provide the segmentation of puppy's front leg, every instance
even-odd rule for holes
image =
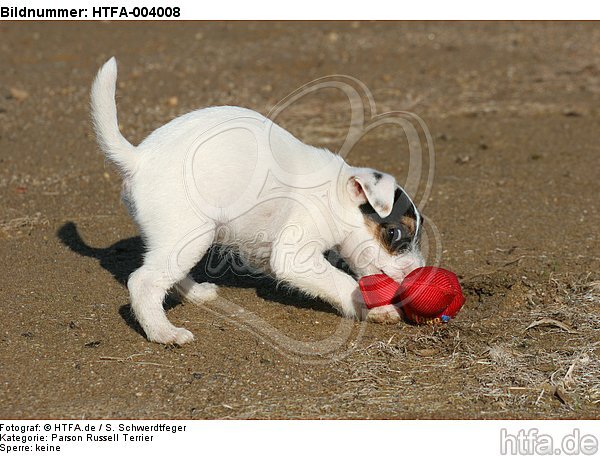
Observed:
[[[366,314],[366,310],[358,289],[358,283],[350,276],[331,265],[325,258],[319,249],[309,253],[294,250],[287,245],[273,248],[270,263],[271,270],[277,279],[293,285],[309,295],[320,298],[332,304],[344,317],[363,319]]]
[[[366,316],[366,320],[372,322],[376,323],[389,324],[396,324],[402,320],[402,315],[400,310],[397,306],[393,305],[386,305],[384,306],[376,307],[369,310]]]
[[[398,306],[390,305],[367,309],[365,305],[357,282],[352,277],[330,264],[325,258],[322,252],[316,250],[309,254],[293,250],[284,246],[273,250],[270,263],[271,269],[278,280],[284,281],[312,296],[321,298],[334,306],[343,316],[377,323],[392,324],[398,323],[403,318]]]

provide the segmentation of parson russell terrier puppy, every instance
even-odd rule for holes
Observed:
[[[280,281],[329,302],[345,317],[393,323],[401,319],[400,309],[390,305],[367,310],[362,301],[356,278],[335,267],[326,260],[323,253],[329,250],[337,251],[357,277],[382,272],[398,281],[424,263],[419,246],[422,218],[413,202],[392,176],[372,169],[351,167],[340,156],[305,144],[265,117],[251,110],[229,106],[200,109],[177,118],[156,130],[136,147],[123,138],[118,126],[115,96],[117,72],[116,60],[112,57],[98,72],[91,91],[91,111],[99,144],[109,160],[116,164],[124,178],[122,198],[140,230],[147,249],[143,265],[128,278],[132,308],[148,339],[157,342],[182,344],[193,340],[193,333],[170,323],[163,308],[163,300],[170,289],[175,288],[187,301],[200,302],[217,298],[217,285],[210,283],[196,283],[188,273],[214,243],[230,246],[251,263]]]

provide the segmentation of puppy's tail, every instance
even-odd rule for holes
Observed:
[[[119,129],[117,117],[117,110],[115,98],[117,71],[116,59],[112,57],[100,69],[93,83],[91,93],[91,113],[94,127],[99,145],[109,160],[115,163],[123,172],[128,174],[133,173],[137,165],[138,157],[135,152],[135,147],[123,137]]]

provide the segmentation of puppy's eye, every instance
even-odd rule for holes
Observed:
[[[407,235],[403,232],[401,227],[387,227],[386,230],[387,238],[387,242],[391,249],[396,252],[400,252],[405,250],[409,248],[411,241],[411,237]]]
[[[388,234],[390,241],[390,243],[394,243],[400,240],[402,232],[397,228],[388,228]]]

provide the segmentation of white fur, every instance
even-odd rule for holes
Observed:
[[[338,155],[304,144],[280,127],[256,112],[238,107],[211,107],[186,114],[157,129],[135,148],[119,133],[115,101],[116,61],[112,57],[100,70],[94,82],[91,95],[92,116],[100,145],[108,158],[118,166],[124,177],[123,198],[142,233],[147,249],[143,266],[131,275],[128,282],[134,313],[149,339],[157,342],[182,344],[193,339],[192,333],[169,323],[162,306],[165,295],[174,286],[188,299],[196,302],[216,298],[216,284],[196,284],[188,273],[214,242],[234,247],[255,265],[312,296],[326,300],[347,317],[393,322],[400,320],[399,311],[393,306],[367,311],[361,299],[356,280],[328,263],[322,253],[335,248],[359,275],[383,272],[398,280],[424,263],[416,246],[407,255],[391,256],[379,246],[366,225],[358,206],[368,200],[383,217],[391,210],[395,179],[386,174],[379,185],[367,185],[373,170],[352,168]]]

